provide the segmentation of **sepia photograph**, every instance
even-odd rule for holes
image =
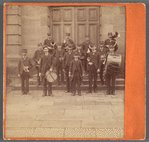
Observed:
[[[126,6],[118,6],[113,4],[109,6],[103,5],[87,5],[63,6],[59,5],[55,6],[50,5],[30,5],[28,4],[16,5],[6,4],[6,32],[4,36],[6,36],[6,87],[5,126],[5,137],[8,138],[69,138],[125,138],[125,126],[124,122],[125,118],[125,76],[126,44]]]

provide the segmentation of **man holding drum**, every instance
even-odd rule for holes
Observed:
[[[44,54],[41,58],[40,70],[40,74],[42,78],[43,82],[43,97],[46,96],[47,96],[47,84],[48,86],[48,96],[53,96],[52,91],[52,82],[49,82],[46,77],[46,72],[49,71],[51,72],[53,69],[52,63],[53,57],[53,55],[51,54],[49,54],[48,50],[48,46],[45,45],[43,48],[45,55]]]
[[[108,95],[112,94],[110,95],[115,95],[115,85],[116,77],[119,71],[121,63],[121,55],[119,54],[115,54],[115,49],[113,45],[109,45],[109,51],[106,58],[105,72],[105,76],[106,80],[107,90],[106,94]]]

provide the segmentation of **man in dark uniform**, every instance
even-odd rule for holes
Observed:
[[[71,62],[69,72],[69,77],[71,77],[72,87],[72,96],[76,95],[76,83],[78,86],[78,95],[81,96],[81,82],[83,71],[82,64],[80,60],[78,59],[80,55],[76,52],[74,54],[74,58]]]
[[[37,72],[37,85],[40,85],[41,81],[39,75],[39,67],[40,69],[39,65],[40,67],[41,58],[44,54],[43,47],[42,48],[42,43],[39,43],[38,46],[38,50],[35,51],[33,59],[35,62],[35,64]]]
[[[46,77],[46,73],[48,70],[52,71],[53,69],[52,63],[53,57],[50,53],[49,55],[48,48],[47,46],[42,47],[45,49],[43,49],[45,53],[45,55],[41,57],[41,61],[40,68],[41,75],[43,82],[43,97],[46,96],[47,96],[47,84],[48,86],[48,96],[53,96],[52,91],[52,83],[47,81]]]
[[[106,72],[105,76],[106,80],[107,90],[106,94],[108,95],[112,94],[110,95],[115,95],[115,85],[116,77],[117,73],[114,71],[110,70],[109,72]],[[106,58],[107,61],[108,56],[111,54],[115,54],[115,47],[113,45],[109,45],[109,51]]]
[[[81,61],[83,68],[84,66],[84,59],[85,57],[84,52],[82,48],[81,44],[77,44],[77,46],[75,47],[77,47],[75,51],[74,50],[74,54],[78,54],[79,56],[79,60]],[[84,68],[83,69],[84,71]]]
[[[84,59],[84,70],[87,71],[87,58],[88,54],[91,50],[90,47],[92,44],[90,41],[89,35],[85,35],[85,42],[82,43],[82,49],[84,53],[85,58]]]
[[[21,88],[23,96],[25,94],[29,94],[29,75],[30,77],[29,71],[32,67],[32,65],[31,61],[27,56],[27,49],[23,49],[22,52],[22,56],[19,60],[18,67],[18,75],[21,79]]]
[[[94,84],[93,89],[95,94],[97,87],[97,73],[101,72],[100,71],[100,65],[99,67],[100,63],[100,56],[98,52],[96,52],[96,47],[94,47],[96,46],[92,47],[92,52],[89,53],[89,56],[87,60],[88,61],[87,66],[87,71],[89,74],[89,92],[87,93],[92,93],[92,81],[94,77]]]
[[[100,77],[101,83],[103,86],[104,82],[103,73],[105,65],[105,62],[107,50],[104,46],[104,41],[100,42],[99,55],[100,53]]]
[[[69,72],[70,64],[74,57],[73,56],[74,53],[72,51],[72,47],[70,46],[68,46],[68,52],[65,52],[63,63],[63,68],[66,74],[66,81],[67,89],[66,93],[73,91],[71,89],[71,83],[69,79]]]
[[[72,50],[75,50],[76,48],[76,47],[72,39],[70,39],[70,33],[66,33],[66,36],[62,45],[62,49],[66,49],[64,50],[67,51],[67,47],[71,45],[72,46]]]
[[[64,82],[64,73],[63,69],[62,64],[64,57],[65,52],[64,49],[61,49],[61,45],[60,42],[57,46],[57,48],[54,53],[53,55],[56,59],[56,67],[57,77],[57,81],[58,85],[62,84],[63,86]],[[60,77],[61,75],[61,83],[60,81]],[[60,76],[59,75],[60,73]]]
[[[109,31],[108,35],[108,39],[105,40],[105,47],[108,51],[109,49],[108,50],[109,45],[113,45],[114,49],[114,53],[115,52],[118,50],[118,46],[116,40],[115,39],[118,35],[117,31],[114,36],[111,31],[110,33]]]
[[[47,33],[48,38],[44,41],[44,45],[48,45],[47,46],[49,50],[49,53],[52,54],[54,53],[54,51],[57,47],[57,46],[53,39],[52,38],[51,33]]]

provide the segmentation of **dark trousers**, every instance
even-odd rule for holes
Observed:
[[[79,72],[75,72],[75,73],[72,80],[72,90],[73,94],[76,94],[76,83],[78,87],[78,94],[82,93],[81,92],[81,86],[80,88],[81,84],[81,78]]]
[[[103,81],[103,74],[104,68],[104,64],[101,64],[100,73],[100,79],[102,83]]]
[[[72,91],[71,86],[72,86],[69,78],[69,66],[66,66],[65,70],[66,72],[66,81],[67,91]]]
[[[94,82],[93,89],[96,90],[97,86],[97,69],[93,69],[95,70],[90,70],[89,73],[89,91],[92,91],[92,82],[94,78]]]
[[[114,93],[115,91],[115,87],[116,75],[114,74],[106,74],[106,79],[107,91],[110,92]]]
[[[28,72],[24,72],[24,70],[20,77],[21,79],[21,89],[23,94],[29,93],[29,73]]]
[[[57,74],[57,80],[59,84],[61,82],[63,84],[64,82],[64,74],[62,66],[62,63],[59,63],[56,68]],[[61,80],[60,82],[60,76],[58,75],[61,75]]]
[[[36,66],[37,74],[37,84],[40,85],[41,83],[40,77],[39,74],[39,67]]]
[[[48,95],[51,95],[52,93],[52,83],[47,81],[47,80],[44,76],[43,78],[43,95],[45,95],[46,97],[47,93],[47,89],[48,91]],[[48,89],[47,87],[48,84]]]

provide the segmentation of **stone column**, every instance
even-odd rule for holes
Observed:
[[[7,74],[9,77],[13,77],[17,75],[17,70],[18,60],[21,49],[21,10],[20,12],[21,6],[17,5],[7,5],[6,8],[6,58]]]

